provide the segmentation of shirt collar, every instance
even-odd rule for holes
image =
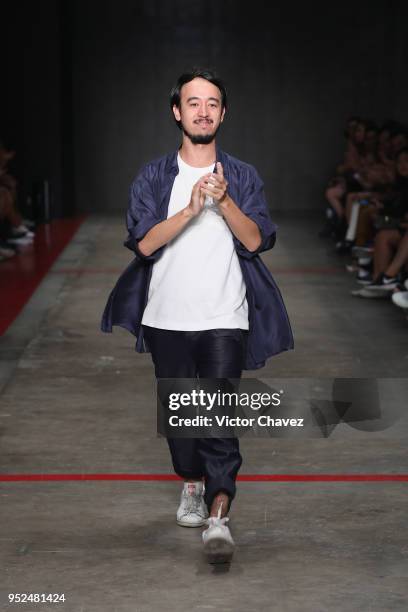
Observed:
[[[178,148],[178,149],[169,154],[167,159],[166,166],[166,172],[174,174],[178,174],[178,167],[177,158],[181,145]],[[225,170],[225,165],[226,157],[225,153],[219,148],[216,143],[216,162],[220,161]],[[216,172],[216,164],[214,167],[214,172]]]

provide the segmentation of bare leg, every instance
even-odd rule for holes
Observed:
[[[408,261],[408,231],[402,238],[398,246],[397,252],[395,256],[390,265],[386,268],[385,273],[388,276],[395,277],[399,273],[402,268]]]
[[[377,209],[373,206],[362,206],[360,211],[357,228],[356,234],[356,238],[355,242],[357,246],[364,246],[367,242],[373,238],[375,234],[374,227],[374,221],[377,214]]]
[[[210,516],[218,516],[218,510],[222,502],[221,518],[227,515],[228,511],[229,501],[229,496],[223,492],[218,492],[214,498],[211,507]]]
[[[374,278],[376,278],[385,271],[393,258],[395,250],[397,249],[401,236],[398,230],[381,230],[376,234],[374,249],[374,268],[373,272]]]
[[[326,198],[332,207],[335,211],[337,216],[340,220],[344,215],[344,210],[341,201],[342,196],[343,196],[345,191],[343,185],[337,185],[330,187],[326,190],[325,194]]]

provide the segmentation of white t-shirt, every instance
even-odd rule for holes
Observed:
[[[234,328],[249,329],[245,283],[233,242],[232,233],[216,206],[206,208],[196,217],[172,240],[166,246],[159,260],[154,263],[147,301],[141,324],[162,329],[192,331],[220,328]],[[171,217],[189,204],[193,185],[204,175],[214,170],[214,164],[205,168],[198,168],[187,165],[178,154],[179,173],[175,178],[170,199],[167,218]]]

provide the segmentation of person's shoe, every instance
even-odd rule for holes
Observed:
[[[380,292],[370,291],[366,288],[368,287],[363,287],[363,288],[351,291],[351,295],[358,297],[373,299],[383,298],[387,297],[387,293],[383,291]]]
[[[229,563],[232,558],[235,545],[229,529],[225,524],[229,521],[228,517],[221,518],[222,503],[221,502],[218,512],[218,516],[216,517],[211,516],[206,521],[208,528],[203,531],[202,535],[204,546],[204,553],[206,556],[209,563],[217,564],[218,563]]]
[[[336,243],[335,248],[337,252],[341,254],[350,252],[354,243],[351,241],[345,240],[341,240]]]
[[[11,245],[18,245],[22,246],[26,245],[34,243],[33,242],[33,238],[25,237],[20,237],[18,238],[12,237],[7,239],[7,243]]]
[[[407,309],[408,309],[408,291],[403,291],[401,292],[393,293],[391,297],[394,304],[402,308]]]
[[[370,256],[366,257],[358,257],[358,265],[363,267],[366,266],[371,266],[372,264],[372,257]]]
[[[181,498],[179,507],[177,511],[177,524],[186,527],[199,527],[204,525],[208,515],[208,511],[203,497],[204,491],[204,486],[202,481],[198,481],[196,482],[185,482],[183,490],[181,494]]]
[[[366,287],[368,290],[377,291],[391,291],[397,287],[398,283],[398,277],[390,277],[382,273],[380,276]]]
[[[371,242],[363,246],[353,246],[351,251],[352,251],[353,258],[354,257],[366,257],[374,252],[374,244]]]
[[[35,221],[27,218],[25,218],[22,220],[22,224],[29,230],[34,231],[36,227],[36,225]]]
[[[11,249],[0,247],[0,261],[5,261],[15,256],[16,252],[12,249]]]
[[[372,283],[373,279],[372,275],[370,271],[363,268],[359,268],[359,270],[357,274],[357,282],[360,284],[364,285],[368,285]]]
[[[21,237],[23,236],[33,238],[35,234],[27,227],[23,224],[20,225],[16,227],[11,227],[11,233],[13,237]]]

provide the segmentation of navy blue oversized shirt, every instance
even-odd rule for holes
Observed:
[[[259,256],[260,252],[270,249],[275,245],[277,226],[271,221],[264,193],[264,185],[254,167],[231,156],[216,147],[217,161],[221,162],[228,185],[228,193],[240,209],[258,225],[263,240],[256,251],[251,252],[233,235],[233,239],[246,287],[249,321],[249,330],[244,370],[263,368],[268,357],[293,348],[293,338],[289,320],[281,294],[272,276]],[[158,260],[166,246],[161,247],[149,256],[143,255],[138,248],[138,243],[153,226],[167,218],[170,196],[175,177],[178,173],[177,150],[145,165],[131,185],[127,215],[128,236],[124,244],[135,253],[135,258],[122,274],[111,292],[103,313],[101,327],[103,332],[111,332],[114,325],[123,327],[136,336],[136,352],[150,352],[144,339],[141,322],[147,302],[149,286],[154,262]]]

